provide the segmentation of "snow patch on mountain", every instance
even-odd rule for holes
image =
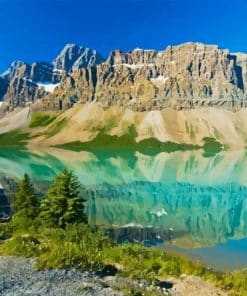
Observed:
[[[55,89],[56,87],[60,85],[60,83],[53,84],[51,83],[36,83],[38,86],[44,88],[46,92],[52,93]]]
[[[137,69],[145,67],[152,67],[156,64],[152,63],[147,63],[131,64],[125,63],[122,63],[118,64],[113,65],[113,67],[122,66],[123,66],[133,69]]]
[[[169,77],[165,77],[161,75],[160,75],[155,78],[151,78],[151,82],[156,85],[159,86],[162,84],[165,84],[167,80],[168,81],[170,79]]]

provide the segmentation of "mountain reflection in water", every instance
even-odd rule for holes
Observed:
[[[0,150],[0,184],[3,177],[8,177],[18,181],[26,172],[30,175],[39,191],[44,191],[53,177],[64,168],[74,171],[84,186],[82,192],[87,199],[86,210],[91,224],[101,225],[109,229],[110,234],[118,241],[138,241],[163,243],[167,245],[187,249],[215,247],[220,244],[226,244],[229,240],[234,241],[247,238],[247,158],[244,151],[230,152],[222,152],[211,157],[205,157],[201,151],[192,151],[168,153],[160,153],[153,156],[125,151],[103,151],[97,150],[97,153],[67,151],[59,149],[51,149],[32,152],[14,150]],[[0,196],[0,204],[3,202]]]

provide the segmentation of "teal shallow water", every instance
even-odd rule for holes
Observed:
[[[86,210],[92,224],[104,225],[111,230],[111,235],[119,241],[144,241],[148,243],[165,241],[160,246],[184,253],[201,260],[217,268],[226,268],[247,267],[247,158],[244,151],[230,152],[223,152],[211,157],[204,157],[202,152],[198,151],[163,153],[151,156],[125,151],[99,151],[95,153],[66,151],[58,149],[53,149],[31,152],[3,148],[0,152],[0,176],[6,176],[16,179],[21,178],[27,172],[41,191],[47,186],[54,176],[65,167],[74,171],[84,186],[83,193],[88,199]]]

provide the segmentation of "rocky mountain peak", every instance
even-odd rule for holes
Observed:
[[[5,72],[0,75],[2,78],[7,79],[9,80],[13,78],[18,70],[18,69],[24,65],[25,65],[25,62],[16,60],[17,61],[13,61],[10,66]]]
[[[51,64],[44,62],[35,62],[30,64],[20,61],[14,61],[6,72],[0,75],[0,100],[6,101],[11,110],[18,106],[24,106],[33,102],[47,94],[50,90],[54,90],[64,78],[68,77],[71,73],[79,69],[86,68],[90,66],[94,67],[103,61],[103,59],[100,54],[98,54],[96,50],[92,50],[75,44],[67,44],[62,50],[57,57]]]
[[[55,69],[64,70],[68,72],[71,72],[83,67],[92,66],[94,66],[104,61],[100,54],[98,54],[96,50],[91,50],[91,49],[76,45],[77,44],[67,44],[61,51],[59,54],[52,63]]]

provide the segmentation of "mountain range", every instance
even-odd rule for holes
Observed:
[[[177,46],[169,46],[164,51],[136,49],[126,53],[119,50],[112,51],[106,60],[97,51],[73,44],[67,44],[51,63],[37,62],[30,64],[20,61],[14,61],[8,70],[1,75],[0,94],[1,100],[5,101],[11,110],[18,106],[25,106],[47,96],[54,89],[48,85],[57,86],[55,94],[59,95],[62,91],[61,101],[68,100],[72,103],[76,101],[85,102],[95,100],[107,105],[124,105],[140,111],[154,110],[169,107],[178,108],[188,108],[200,106],[214,106],[241,107],[245,106],[247,98],[246,86],[247,82],[247,54],[232,54],[227,50],[222,50],[217,46],[198,43],[188,43]],[[68,108],[68,103],[57,107],[55,103],[54,108]]]
[[[136,141],[153,137],[161,142],[185,143],[195,145],[202,145],[203,139],[211,137],[225,146],[238,146],[245,147],[247,136],[246,130],[247,82],[247,54],[239,53],[231,53],[227,50],[223,50],[215,45],[207,45],[200,43],[186,43],[175,46],[169,46],[163,51],[141,49],[137,48],[128,52],[113,50],[105,60],[98,51],[73,44],[67,44],[51,63],[37,62],[30,64],[20,61],[14,61],[8,69],[0,77],[0,133],[5,133],[24,125],[30,120],[32,114],[36,112],[57,112],[56,123],[66,120],[66,124],[47,140],[47,145],[67,143],[76,141],[87,142],[103,131],[107,134],[120,136],[128,132],[130,127],[134,126],[136,133]],[[36,137],[35,143],[43,141],[44,137]],[[74,135],[67,133],[73,128]]]

